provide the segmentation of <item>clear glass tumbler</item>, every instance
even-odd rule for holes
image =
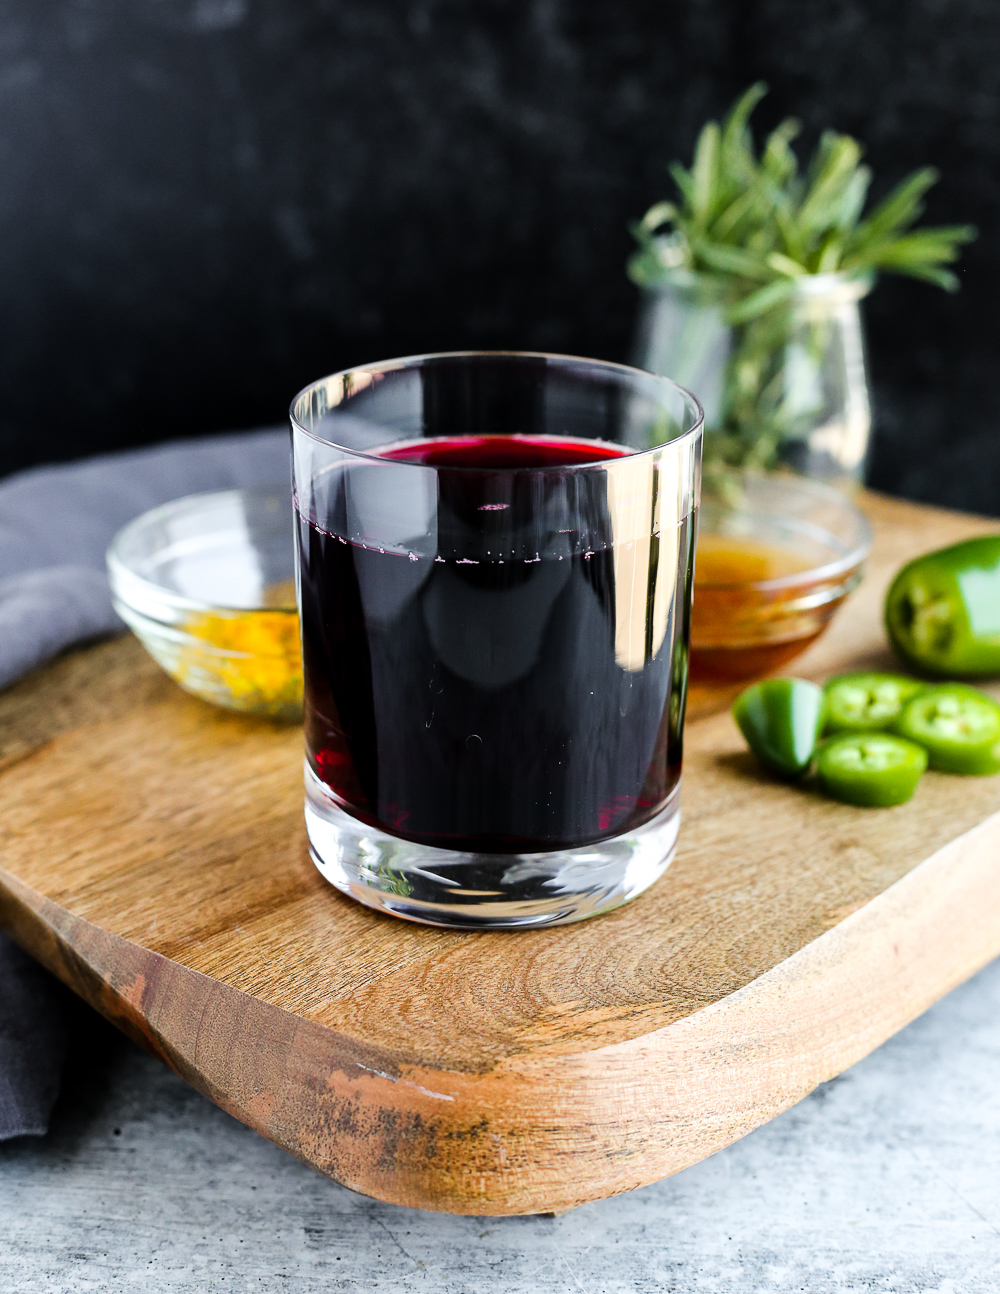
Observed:
[[[616,365],[540,354],[474,353],[416,357],[359,368],[322,379],[299,394],[291,409],[305,700],[307,830],[316,866],[338,889],[373,907],[407,918],[457,927],[523,927],[570,921],[605,910],[646,889],[669,865],[676,843],[702,423],[699,402],[665,378]]]

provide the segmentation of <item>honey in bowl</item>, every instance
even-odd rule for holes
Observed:
[[[698,527],[689,664],[688,717],[724,709],[746,685],[771,673],[782,672],[821,635],[835,612],[860,581],[871,542],[870,526],[855,502],[825,484],[788,474],[746,472],[731,481],[723,496],[706,491],[702,498]]]
[[[812,554],[807,556],[792,547],[747,536],[707,533],[699,536],[696,557],[690,655],[689,714],[695,716],[724,708],[747,683],[779,670],[817,639],[853,584],[844,584],[842,571],[834,580]]]

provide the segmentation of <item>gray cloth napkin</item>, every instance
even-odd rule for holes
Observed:
[[[123,626],[111,607],[103,554],[116,531],[140,512],[183,495],[208,490],[288,483],[289,477],[288,432],[271,429],[176,443],[88,460],[83,463],[34,469],[0,481],[0,687],[77,641],[120,630]],[[0,1139],[46,1132],[66,1045],[65,997],[61,987],[0,933]]]
[[[113,610],[105,574],[104,552],[116,531],[141,512],[182,495],[202,491],[289,482],[288,434],[277,429],[177,443],[92,459],[79,464],[33,469],[0,482],[0,687],[73,642],[123,628]]]
[[[47,1130],[49,1116],[59,1089],[60,1072],[66,1052],[69,1016],[66,990],[7,938],[0,933],[0,1140],[22,1135],[43,1135]]]

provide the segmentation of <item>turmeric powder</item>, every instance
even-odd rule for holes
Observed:
[[[232,709],[284,718],[298,717],[302,702],[302,669],[298,614],[287,604],[288,590],[282,585],[268,591],[265,608],[234,612],[203,612],[191,617],[183,627],[199,644],[189,643],[180,651],[176,679],[187,689]]]

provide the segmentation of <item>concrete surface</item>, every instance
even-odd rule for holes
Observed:
[[[484,1220],[433,1215],[375,1203],[321,1178],[234,1121],[104,1026],[82,1019],[67,1091],[48,1138],[0,1144],[0,1290],[25,1294],[88,1291],[398,1291],[458,1294],[567,1291],[599,1294],[704,1291],[714,1294],[858,1291],[970,1294],[1000,1289],[1000,968],[997,962],[863,1062],[752,1136],[673,1179],[554,1218]]]

